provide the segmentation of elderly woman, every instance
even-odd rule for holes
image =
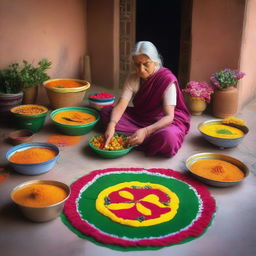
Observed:
[[[118,103],[113,109],[108,107],[103,108],[101,115],[102,121],[106,128],[105,135],[107,145],[116,131],[129,135],[129,144],[137,146],[138,150],[143,150],[148,155],[153,155],[160,154],[169,157],[175,155],[181,146],[184,138],[188,131],[190,126],[190,115],[184,102],[183,97],[176,78],[171,71],[166,68],[162,67],[162,62],[156,48],[151,42],[146,41],[142,41],[137,43],[131,55],[135,66],[135,73],[131,73],[126,80],[122,94]],[[133,97],[133,107],[128,107],[129,102]]]

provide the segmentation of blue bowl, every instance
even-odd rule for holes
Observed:
[[[225,124],[225,125],[234,127],[239,129],[243,131],[244,132],[244,136],[237,138],[220,138],[208,135],[204,133],[200,130],[201,127],[207,125],[219,124],[223,124],[222,121],[222,120],[217,119],[215,120],[210,120],[203,122],[198,125],[198,129],[201,134],[207,141],[216,146],[222,148],[230,148],[235,147],[239,144],[241,143],[245,136],[249,131],[248,127],[244,126],[238,126],[229,124]]]
[[[7,151],[6,156],[7,160],[8,160],[10,165],[14,168],[16,172],[26,175],[38,175],[47,172],[52,169],[56,162],[59,157],[59,151],[58,147],[54,145],[49,143],[34,142],[30,143],[23,144],[13,147]],[[23,164],[11,162],[9,159],[14,153],[31,148],[46,148],[52,150],[56,153],[55,157],[47,161],[39,163],[29,164]]]

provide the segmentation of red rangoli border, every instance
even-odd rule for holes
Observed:
[[[106,169],[96,170],[82,177],[71,185],[71,193],[69,199],[65,202],[64,213],[71,224],[75,228],[85,235],[90,236],[102,243],[118,245],[124,247],[133,246],[164,246],[181,242],[185,239],[192,236],[193,237],[200,236],[210,223],[213,216],[216,210],[216,203],[205,186],[199,182],[179,172],[169,169],[162,169],[154,168],[150,169],[134,168],[110,168]],[[201,215],[190,227],[175,234],[171,234],[164,237],[150,239],[128,240],[112,236],[109,234],[102,232],[84,220],[82,220],[76,209],[76,199],[79,197],[80,191],[84,186],[98,175],[117,172],[123,172],[121,171],[138,172],[143,171],[151,173],[158,173],[166,176],[173,177],[190,185],[196,190],[202,201]]]

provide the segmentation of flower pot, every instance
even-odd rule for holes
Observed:
[[[206,109],[207,105],[205,101],[198,97],[195,97],[187,96],[187,103],[189,108],[192,115],[201,115],[205,109]]]
[[[22,91],[24,92],[22,104],[35,104],[37,99],[38,93],[38,86],[32,86],[34,87],[27,88]]]
[[[0,116],[3,117],[8,117],[9,115],[9,111],[11,108],[21,104],[23,96],[23,92],[19,92],[21,93],[11,94],[0,93]]]
[[[90,86],[90,85],[87,81],[75,79],[50,79],[52,80],[48,80],[43,83],[44,87],[45,88],[50,102],[51,108],[55,109],[64,107],[79,106],[85,97],[86,91]],[[64,81],[77,82],[81,84],[81,86],[67,88],[69,87],[51,87],[47,85],[51,83],[52,82],[53,82],[59,81],[60,85],[61,85],[61,81]]]
[[[216,117],[220,118],[224,118],[235,115],[238,109],[238,89],[232,86],[225,89],[220,90],[220,89],[215,90],[215,91],[213,95],[213,115]]]

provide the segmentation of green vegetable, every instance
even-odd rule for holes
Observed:
[[[230,130],[226,129],[219,129],[221,130],[217,130],[216,133],[219,134],[225,134],[232,135],[233,134]]]

